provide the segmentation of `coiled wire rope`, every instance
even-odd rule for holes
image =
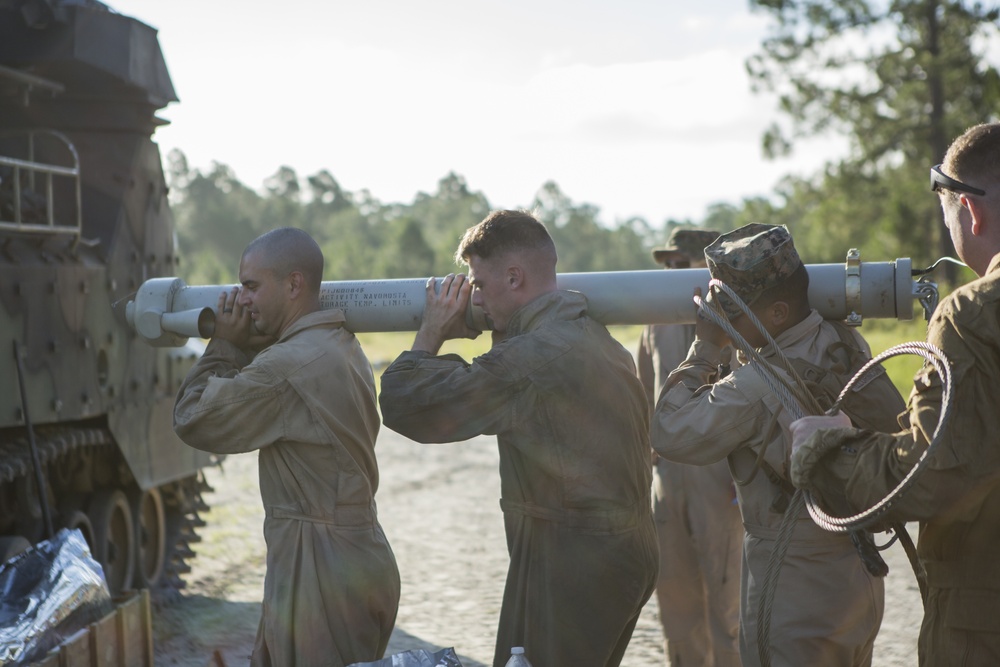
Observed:
[[[834,414],[847,394],[868,369],[889,358],[906,354],[920,356],[934,367],[942,382],[941,413],[930,442],[915,464],[892,491],[869,509],[848,517],[835,517],[822,510],[809,493],[806,498],[806,506],[813,521],[823,529],[832,532],[845,532],[869,527],[876,523],[887,513],[891,506],[915,481],[920,472],[928,465],[930,452],[938,446],[943,431],[951,417],[953,388],[950,362],[941,350],[932,344],[924,342],[908,342],[892,347],[868,361],[851,379],[841,392],[828,414]]]
[[[942,407],[938,422],[929,444],[916,463],[894,489],[871,508],[849,517],[835,517],[823,511],[807,491],[796,489],[783,516],[762,586],[758,607],[757,640],[758,656],[763,667],[770,667],[770,627],[773,602],[779,572],[788,548],[796,519],[804,505],[815,524],[825,530],[838,533],[858,531],[875,524],[887,513],[891,506],[912,484],[929,463],[931,452],[936,449],[951,413],[952,379],[950,363],[940,349],[928,343],[912,342],[897,345],[869,360],[848,382],[829,411],[824,411],[782,351],[753,312],[729,286],[717,279],[712,279],[708,287],[723,292],[732,300],[760,333],[777,359],[777,364],[770,363],[736,331],[716,299],[712,307],[699,296],[693,297],[700,313],[725,331],[735,347],[743,353],[768,387],[794,420],[807,415],[835,414],[844,398],[869,369],[889,358],[906,354],[917,354],[934,367],[942,381]],[[907,540],[903,543],[922,589],[922,581],[912,544],[906,548]],[[776,364],[790,376],[795,386],[791,386],[775,369]],[[897,533],[905,530],[901,524],[894,526]]]

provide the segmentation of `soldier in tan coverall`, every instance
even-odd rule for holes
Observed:
[[[786,429],[791,419],[752,365],[741,365],[725,378],[716,379],[721,348],[731,342],[723,329],[700,317],[696,325],[696,339],[686,359],[669,377],[654,414],[651,441],[659,456],[675,461],[705,466],[728,457],[737,487],[745,531],[741,585],[740,652],[743,665],[758,665],[757,616],[762,584],[789,496],[786,477],[791,440]],[[805,665],[852,666],[871,665],[873,644],[883,615],[884,583],[867,572],[848,535],[825,532],[813,523],[804,509],[797,520],[779,576],[773,604],[768,648],[772,666],[801,667]],[[704,251],[711,274],[730,286],[746,302],[790,360],[799,358],[816,365],[830,364],[826,351],[833,345],[844,345],[844,332],[852,345],[870,357],[868,345],[855,331],[837,332],[842,324],[823,320],[808,304],[808,274],[785,227],[752,224],[721,236]],[[709,301],[718,299],[738,332],[767,359],[774,355],[763,336],[729,299],[712,294]],[[756,469],[756,458],[763,449],[765,463]],[[900,407],[904,402],[887,382]]]
[[[436,293],[433,280],[428,281],[425,311],[411,350],[402,353],[382,374],[380,401],[386,426],[421,442],[456,442],[481,434],[496,434],[500,457],[501,501],[510,559],[497,635],[493,667],[504,667],[513,646],[524,646],[528,658],[538,667],[613,666],[620,664],[644,604],[652,593],[656,579],[657,549],[650,508],[649,413],[631,354],[612,338],[606,328],[588,316],[586,296],[556,288],[556,249],[544,225],[523,211],[495,211],[465,233],[456,256],[469,265],[469,277],[448,275]],[[444,340],[479,335],[465,324],[469,300],[487,313],[494,331],[493,347],[470,363],[455,354],[437,355]]]
[[[343,328],[344,316],[341,310],[319,310],[323,257],[318,245],[301,229],[281,228],[261,236],[246,248],[239,267],[242,287],[220,296],[214,336],[180,388],[174,415],[175,432],[190,446],[221,454],[257,451],[267,553],[262,614],[251,662],[252,666],[339,666],[382,658],[393,628],[400,594],[400,579],[392,551],[378,522],[374,496],[379,481],[374,448],[379,426],[372,370],[354,335]]]
[[[743,528],[728,465],[724,459],[705,467],[675,463],[657,456],[653,469],[653,511],[660,549],[660,565],[656,591],[668,662],[675,667],[738,667],[740,663],[738,639],[740,562]],[[684,360],[695,336],[693,323],[645,326],[638,349],[637,368],[651,408],[670,373]],[[654,260],[668,268],[705,268],[704,248],[720,235],[716,231],[677,228],[673,231],[666,245],[653,251]]]
[[[939,193],[944,219],[959,256],[980,277],[954,291],[940,302],[928,326],[927,340],[943,351],[952,365],[951,417],[936,448],[913,486],[892,504],[886,521],[920,521],[917,555],[926,575],[926,597],[918,647],[920,665],[978,666],[1000,664],[1000,449],[1000,269],[1000,122],[973,126],[951,144],[943,163],[931,169],[931,187]],[[942,411],[942,380],[928,363],[915,377],[908,405],[908,429],[890,436],[846,427],[843,417],[809,417],[792,423],[795,451],[792,460],[793,481],[825,500],[846,499],[855,513],[872,506],[896,487],[928,447]],[[818,428],[837,427],[811,436]]]

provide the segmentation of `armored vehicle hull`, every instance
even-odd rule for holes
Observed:
[[[206,486],[200,470],[218,461],[181,443],[172,432],[172,406],[177,387],[200,351],[192,346],[168,350],[146,346],[114,312],[113,304],[130,296],[147,278],[177,274],[175,234],[158,147],[150,138],[161,121],[154,113],[176,99],[154,29],[94,1],[0,0],[0,333],[0,552],[3,558],[67,525],[83,530],[114,594],[128,588],[150,588],[158,597],[179,589],[196,534]]]

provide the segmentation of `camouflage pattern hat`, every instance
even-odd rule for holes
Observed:
[[[661,248],[654,248],[652,252],[654,260],[663,265],[668,261],[686,260],[700,261],[706,247],[719,237],[719,231],[685,228],[674,228],[666,244]]]
[[[763,292],[791,276],[802,263],[794,247],[791,236],[786,227],[756,223],[752,223],[721,236],[705,249],[705,257],[711,276],[727,284],[748,306],[757,300]],[[726,295],[713,290],[708,296],[708,302],[712,304],[716,299],[730,318],[743,314],[741,309]]]

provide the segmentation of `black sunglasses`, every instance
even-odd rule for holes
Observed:
[[[957,192],[962,192],[982,196],[986,194],[984,190],[968,185],[950,177],[943,173],[941,169],[941,163],[932,167],[930,171],[930,180],[931,190],[945,189]]]

